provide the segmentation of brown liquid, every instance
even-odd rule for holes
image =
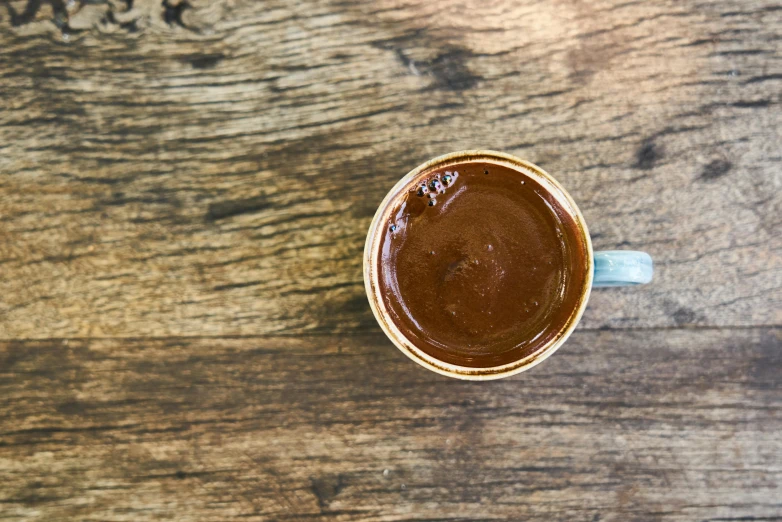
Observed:
[[[517,170],[489,163],[465,162],[427,171],[400,193],[392,203],[391,221],[383,226],[378,270],[380,290],[391,319],[408,340],[423,351],[441,361],[466,367],[485,368],[508,364],[535,353],[559,335],[574,317],[582,301],[587,278],[587,249],[583,234],[569,212],[536,180]]]

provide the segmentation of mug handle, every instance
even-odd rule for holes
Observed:
[[[638,251],[599,251],[594,253],[594,270],[593,287],[606,287],[631,286],[649,283],[653,276],[653,263],[651,258],[647,253]]]

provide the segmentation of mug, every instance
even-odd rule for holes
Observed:
[[[402,178],[391,190],[380,205],[371,223],[365,245],[363,263],[364,282],[371,309],[380,326],[392,342],[406,355],[419,364],[442,375],[468,380],[491,380],[510,376],[532,368],[553,354],[567,339],[576,327],[586,307],[591,288],[602,287],[630,286],[648,283],[652,280],[653,270],[652,258],[646,253],[634,251],[593,251],[590,237],[584,218],[573,199],[555,179],[538,166],[509,154],[487,150],[467,150],[444,155],[433,159],[415,168]],[[398,194],[423,172],[454,162],[480,162],[501,165],[520,171],[536,180],[555,197],[565,200],[572,216],[584,237],[587,255],[587,279],[579,306],[570,322],[541,350],[513,362],[492,368],[476,368],[461,366],[441,361],[417,348],[397,327],[389,317],[381,295],[377,269],[380,252],[380,230],[388,220],[392,204]]]

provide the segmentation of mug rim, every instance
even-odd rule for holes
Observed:
[[[584,313],[591,291],[594,273],[594,255],[590,236],[583,216],[574,200],[559,182],[539,166],[510,154],[491,150],[477,149],[457,151],[432,158],[411,170],[390,189],[377,209],[368,230],[363,257],[363,274],[366,292],[372,312],[385,334],[400,351],[420,365],[439,374],[459,379],[481,381],[503,378],[528,370],[547,359],[569,338]],[[587,269],[584,287],[578,306],[566,324],[549,343],[535,352],[512,362],[492,367],[482,368],[463,366],[447,363],[428,354],[419,348],[403,334],[383,310],[385,309],[379,290],[377,263],[380,250],[378,243],[381,237],[379,225],[393,200],[415,178],[425,171],[456,161],[461,162],[483,162],[506,166],[545,181],[543,186],[551,193],[551,185],[559,194],[553,193],[555,197],[562,196],[567,203],[584,241],[587,254],[586,258]]]

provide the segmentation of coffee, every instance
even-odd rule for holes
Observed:
[[[586,293],[589,266],[587,239],[567,203],[544,179],[504,164],[481,161],[463,160],[427,168],[395,194],[389,204],[388,219],[381,225],[377,259],[378,289],[389,318],[408,341],[433,358],[454,365],[473,368],[492,368],[517,361],[541,351],[564,332],[576,317]]]

